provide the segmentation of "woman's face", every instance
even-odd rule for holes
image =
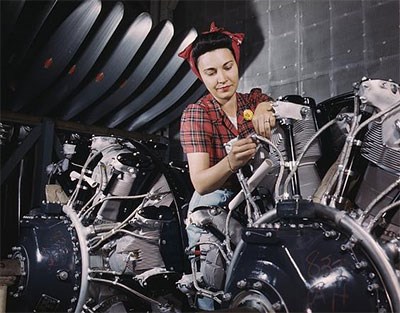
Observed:
[[[221,48],[202,54],[197,60],[198,70],[205,85],[208,90],[218,102],[222,105],[229,101],[235,94],[238,86],[239,76],[238,71],[238,67],[233,54],[229,48]]]

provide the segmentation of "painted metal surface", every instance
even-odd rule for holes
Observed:
[[[42,115],[46,115],[49,114],[72,93],[87,76],[89,72],[93,67],[95,63],[99,58],[101,54],[115,32],[123,17],[124,13],[124,7],[122,3],[117,2],[110,12],[106,12],[107,15],[104,21],[93,38],[79,58],[64,72],[63,76],[58,79],[56,84],[51,88],[37,104],[39,104],[38,110],[37,112]]]
[[[26,75],[23,75],[15,93],[15,97],[11,99],[11,109],[14,111],[19,111],[43,91],[56,80],[59,74],[63,71],[86,37],[101,10],[101,2],[96,0],[92,0],[83,3],[70,15],[66,18],[53,34],[32,64]]]
[[[395,0],[381,1],[334,1],[311,3],[295,1],[291,2],[277,0],[259,1],[236,1],[233,7],[227,1],[179,2],[172,11],[174,22],[160,22],[152,15],[152,29],[144,38],[123,38],[123,34],[129,32],[133,18],[152,7],[145,1],[128,1],[80,0],[75,2],[65,1],[44,1],[37,4],[31,1],[2,1],[2,16],[6,15],[2,49],[4,98],[2,108],[12,111],[120,129],[136,129],[142,131],[160,131],[160,127],[148,124],[152,121],[163,121],[164,130],[179,119],[184,101],[198,94],[195,86],[179,82],[190,68],[169,50],[177,52],[196,36],[178,38],[177,34],[192,26],[201,31],[207,29],[211,20],[215,20],[224,27],[245,32],[246,36],[242,49],[240,91],[246,92],[256,85],[275,98],[289,94],[313,97],[317,102],[351,90],[351,84],[364,75],[399,80],[399,2]],[[125,39],[130,47],[147,45],[149,51],[139,51],[130,59],[122,47]],[[162,97],[173,94],[179,89],[182,94],[163,102]],[[163,29],[154,37],[157,28]],[[177,71],[182,66],[182,73]],[[173,37],[168,41],[172,31]]]
[[[142,13],[132,23],[103,67],[97,72],[95,77],[85,88],[69,101],[65,105],[65,109],[62,115],[63,120],[67,120],[72,118],[81,112],[105,93],[117,80],[126,68],[135,55],[148,34],[152,26],[152,21],[150,15],[146,13]]]
[[[148,79],[145,90],[141,92],[138,96],[127,104],[115,114],[111,116],[106,124],[107,127],[113,128],[115,127],[142,109],[160,93],[167,85],[170,80],[174,78],[175,75],[184,61],[184,60],[176,55],[179,52],[197,36],[196,30],[191,30],[182,42],[181,41],[173,54],[166,56],[165,60],[160,60],[161,67],[156,68]],[[183,94],[187,89],[181,90]],[[190,78],[191,73],[188,74]],[[189,89],[190,85],[187,86]]]
[[[142,52],[144,55],[141,60],[133,69],[128,77],[122,81],[121,85],[110,95],[93,108],[88,114],[86,118],[84,119],[86,124],[92,124],[114,109],[126,100],[129,96],[135,92],[140,85],[146,78],[165,50],[170,41],[173,36],[174,30],[172,23],[168,21],[159,24],[146,39],[149,43],[144,48]]]

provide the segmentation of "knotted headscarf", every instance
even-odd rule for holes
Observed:
[[[244,33],[232,33],[222,28],[217,27],[213,21],[210,26],[210,30],[202,33],[202,34],[206,34],[215,32],[219,32],[224,34],[231,38],[232,42],[232,47],[234,54],[235,59],[237,64],[239,64],[240,54],[240,45],[242,44],[244,37]],[[183,58],[188,61],[192,70],[199,79],[202,80],[199,72],[197,68],[196,61],[192,55],[193,46],[191,42],[184,50],[177,55]]]

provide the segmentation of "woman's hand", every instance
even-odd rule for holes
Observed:
[[[243,139],[240,139],[232,143],[231,150],[228,155],[215,165],[210,168],[209,153],[187,153],[191,180],[196,191],[202,195],[214,191],[222,186],[231,175],[244,165],[252,158],[253,158],[256,152],[256,143],[250,138]]]
[[[228,160],[228,164],[232,172],[236,172],[240,168],[245,165],[255,156],[256,152],[256,144],[253,139],[249,138],[240,139],[234,142],[232,146],[231,150],[227,156]]]
[[[260,102],[257,106],[252,119],[253,125],[256,133],[264,137],[269,138],[271,137],[271,130],[276,124],[276,120],[274,115],[274,111],[272,106],[272,102]]]

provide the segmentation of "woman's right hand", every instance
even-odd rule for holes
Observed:
[[[204,152],[190,153],[187,154],[189,166],[190,176],[191,180],[196,191],[201,195],[203,195],[214,191],[222,187],[229,177],[240,168],[246,164],[247,164],[250,159],[253,158],[256,152],[256,144],[251,137],[243,139],[239,139],[232,143],[231,150],[228,155],[215,165],[211,167],[210,166],[209,154]]]
[[[227,156],[232,171],[236,171],[245,165],[255,156],[256,152],[257,145],[251,137],[240,139],[236,140],[238,141],[233,142],[231,150]]]

